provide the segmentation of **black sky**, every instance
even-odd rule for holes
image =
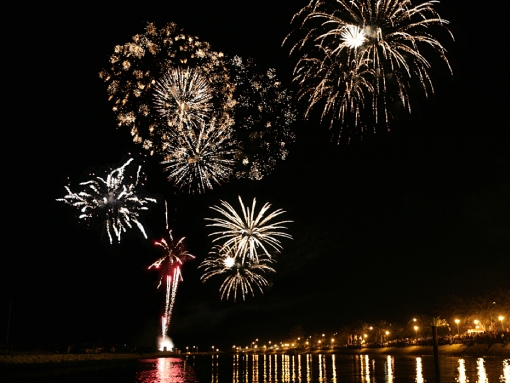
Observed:
[[[452,294],[474,296],[494,287],[510,287],[510,137],[507,119],[509,78],[503,53],[503,16],[479,0],[469,7],[447,0],[437,6],[441,15],[450,21],[455,43],[443,38],[454,73],[452,77],[439,61],[431,70],[437,93],[429,99],[413,102],[413,114],[395,124],[393,132],[345,147],[329,144],[327,129],[315,120],[296,123],[297,141],[291,148],[289,158],[261,181],[233,181],[201,196],[182,195],[165,182],[156,158],[146,159],[147,191],[170,200],[170,222],[177,236],[186,236],[190,250],[198,259],[185,265],[176,304],[171,333],[178,346],[227,346],[260,338],[284,338],[295,324],[301,324],[307,333],[330,331],[358,319],[406,322],[413,314],[431,314],[439,305],[439,298]],[[227,54],[254,58],[259,66],[276,68],[278,77],[289,86],[293,62],[280,44],[290,29],[289,20],[305,1],[188,1],[70,2],[62,5],[56,2],[18,2],[7,7],[4,35],[3,160],[3,247],[0,270],[0,344],[5,338],[9,304],[12,300],[10,339],[14,346],[64,344],[90,341],[152,343],[164,294],[155,292],[157,276],[145,270],[159,254],[151,243],[133,234],[118,246],[109,246],[97,231],[76,226],[68,208],[54,200],[63,196],[68,177],[76,184],[87,169],[119,164],[128,154],[143,150],[132,143],[127,130],[118,130],[98,72],[107,65],[114,46],[129,41],[134,34],[142,33],[147,20],[161,26],[171,21]],[[271,289],[244,302],[219,302],[218,281],[200,284],[197,266],[211,245],[204,219],[214,213],[208,208],[223,199],[235,204],[237,195],[286,210],[293,241],[285,241]],[[151,241],[164,234],[164,207],[160,202],[145,219]]]

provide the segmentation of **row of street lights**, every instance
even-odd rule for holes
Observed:
[[[317,344],[320,346],[325,344],[325,334],[322,334],[322,338],[317,341]],[[264,351],[273,348],[278,349],[278,346],[273,346],[269,340],[269,347],[265,345],[263,347]],[[258,348],[257,342],[260,340],[256,339],[251,344],[251,349],[254,350]],[[459,329],[460,320],[455,318],[455,322],[457,326],[457,335],[460,336],[460,327]],[[280,342],[281,348],[288,347],[295,347],[295,343],[289,344],[283,344],[283,342]],[[501,324],[501,329],[504,330],[503,320],[505,319],[504,316],[499,316],[498,319]],[[414,324],[413,328],[415,332],[415,338],[418,338],[418,334],[419,326],[415,325]],[[480,329],[480,321],[476,319],[473,322],[476,329]],[[242,347],[233,345],[232,347],[233,351],[241,351]],[[198,352],[198,346],[192,346],[192,353]],[[335,339],[331,338],[330,346],[334,348]],[[310,347],[310,340],[305,341],[306,348]],[[220,350],[212,346],[211,348],[212,352],[217,352]],[[297,347],[299,347],[300,337],[297,337]],[[188,346],[186,346],[186,353],[189,353],[190,351]],[[391,333],[388,331],[383,332],[387,336]],[[416,323],[417,319],[413,317],[412,322]],[[369,335],[363,334],[365,340]],[[374,329],[370,326],[370,330]],[[248,346],[246,346],[246,350],[248,350]]]

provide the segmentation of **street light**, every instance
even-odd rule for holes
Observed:
[[[419,328],[418,326],[414,326],[415,333],[415,337],[417,340],[417,332]]]
[[[479,320],[474,320],[474,323],[477,330],[479,327],[478,323],[479,325]]]
[[[504,330],[503,323],[504,316],[503,318],[503,316],[499,316],[498,319],[499,319],[501,323],[501,327],[502,331]]]
[[[459,326],[460,319],[459,321],[459,319],[455,319],[455,323],[457,324],[458,333],[458,337],[460,335]]]

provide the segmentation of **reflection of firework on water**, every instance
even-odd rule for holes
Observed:
[[[203,122],[208,118],[211,111],[211,106],[210,101],[213,97],[212,90],[207,79],[197,70],[188,68],[185,70],[178,68],[169,70],[163,77],[158,80],[154,86],[154,102],[155,108],[166,121],[168,126],[173,127],[180,128],[187,124],[194,126]]]
[[[160,29],[149,23],[144,34],[134,36],[132,42],[115,47],[115,52],[110,58],[110,68],[100,72],[100,76],[107,84],[108,94],[120,126],[125,126],[129,128],[135,142],[140,144],[152,154],[161,154],[166,158],[179,153],[168,150],[169,146],[180,147],[187,137],[175,138],[185,130],[198,138],[205,124],[209,137],[228,135],[227,145],[215,143],[215,152],[229,152],[228,161],[235,141],[236,148],[235,163],[228,163],[228,167],[234,167],[233,171],[223,171],[217,176],[223,181],[233,173],[239,178],[260,179],[274,168],[277,160],[285,159],[288,153],[288,144],[295,140],[289,126],[296,120],[296,112],[292,105],[292,97],[277,78],[273,69],[261,72],[250,59],[244,62],[238,57],[229,58],[218,52],[213,51],[207,43],[185,34],[172,23]],[[172,175],[171,180],[182,188],[186,182],[193,181],[195,185],[189,185],[189,191],[197,190],[197,178],[184,177],[177,180]],[[220,130],[217,134],[212,132],[213,128]],[[207,184],[202,191],[211,187]]]
[[[84,189],[77,193],[73,192],[66,185],[67,195],[56,201],[61,201],[78,209],[80,213],[78,218],[88,223],[95,220],[103,220],[111,244],[114,235],[120,243],[122,233],[135,224],[147,239],[145,231],[139,220],[139,213],[148,209],[148,203],[155,203],[156,199],[141,196],[138,190],[141,166],[139,166],[135,176],[125,177],[126,168],[134,159],[130,159],[123,165],[114,169],[108,169],[104,177],[96,176],[91,180],[79,184]]]
[[[290,128],[295,121],[297,113],[293,104],[293,98],[290,92],[286,90],[276,76],[275,69],[261,71],[251,59],[243,61],[238,55],[228,60],[228,66],[231,71],[231,78],[235,86],[234,96],[236,103],[234,110],[235,127],[240,149],[239,161],[236,174],[237,178],[247,178],[258,180],[273,170],[277,160],[284,160],[288,154],[288,147],[295,139],[295,135]]]
[[[432,34],[432,27],[437,26],[447,29],[448,21],[442,19],[433,7],[438,1],[432,0],[413,6],[410,0],[313,0],[295,15],[292,22],[298,24],[298,32],[303,34],[291,50],[303,52],[297,63],[294,73],[294,80],[300,84],[300,98],[306,98],[310,105],[306,113],[308,115],[311,107],[321,101],[325,102],[322,118],[327,114],[331,115],[331,123],[338,118],[344,126],[349,126],[349,117],[354,114],[355,126],[363,127],[359,120],[359,110],[366,110],[374,126],[382,121],[386,130],[391,118],[391,110],[399,106],[410,112],[409,89],[414,82],[420,84],[426,95],[434,90],[429,74],[431,64],[422,53],[426,49],[434,50],[451,70],[446,55],[446,50]],[[355,77],[361,91],[353,94],[348,91],[351,86],[344,83]],[[351,107],[345,109],[345,97],[350,98]],[[373,99],[369,106],[364,104],[367,98]],[[339,91],[333,91],[331,87],[337,87]]]
[[[165,169],[168,173],[168,179],[181,188],[186,187],[191,194],[195,192],[202,193],[213,188],[212,182],[218,184],[229,179],[236,163],[234,158],[237,152],[230,128],[223,129],[221,125],[217,127],[214,120],[206,125],[202,123],[198,129],[186,128],[168,133],[164,143],[165,155],[162,164],[167,165]]]
[[[163,248],[164,255],[148,267],[148,269],[154,268],[158,270],[160,276],[158,288],[164,283],[166,288],[165,308],[162,320],[162,338],[168,337],[168,330],[170,323],[178,285],[182,279],[181,268],[185,261],[196,258],[188,252],[184,244],[184,237],[175,242],[173,238],[172,231],[168,227],[168,213],[166,209],[166,227],[168,231],[168,237],[154,243]]]
[[[223,275],[226,277],[220,287],[220,298],[228,300],[231,294],[233,295],[233,300],[236,301],[238,289],[244,301],[246,294],[250,293],[254,297],[254,287],[257,287],[263,293],[263,288],[270,286],[263,274],[276,271],[267,264],[275,261],[271,259],[257,260],[253,261],[243,260],[236,256],[236,250],[228,246],[216,246],[211,252],[212,256],[206,258],[199,266],[199,268],[204,268],[204,273],[200,279],[204,282],[216,275]]]
[[[211,235],[217,236],[212,242],[222,241],[224,246],[235,248],[235,257],[240,259],[243,264],[247,258],[249,262],[258,262],[260,256],[272,258],[268,250],[270,248],[278,252],[282,249],[281,243],[277,237],[287,238],[292,239],[291,235],[280,230],[287,228],[281,225],[292,221],[281,221],[272,223],[268,222],[281,214],[286,213],[282,209],[278,209],[266,215],[271,206],[269,203],[264,204],[260,211],[255,216],[256,199],[254,198],[251,208],[244,205],[240,196],[239,201],[241,205],[242,216],[238,214],[234,208],[227,202],[221,201],[222,207],[214,206],[210,207],[224,216],[226,218],[206,218],[206,220],[214,222],[208,225],[209,226],[220,228],[220,231],[212,233]]]
[[[148,23],[145,33],[133,36],[132,42],[116,46],[113,54],[110,58],[110,68],[101,71],[100,76],[107,84],[109,100],[113,102],[113,110],[117,116],[119,126],[130,127],[134,142],[141,144],[152,153],[162,151],[162,143],[168,130],[179,122],[179,118],[196,120],[200,120],[210,113],[223,121],[230,122],[224,115],[229,115],[234,105],[232,98],[233,86],[228,80],[228,74],[222,53],[211,50],[209,44],[195,37],[186,35],[173,22],[158,30],[153,23]],[[174,84],[177,80],[176,94],[166,93],[164,89],[168,84]],[[177,107],[172,114],[172,105]]]

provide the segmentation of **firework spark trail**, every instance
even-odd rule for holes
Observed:
[[[166,201],[165,206],[166,228],[168,232],[167,239],[163,238],[159,241],[155,242],[155,245],[162,247],[165,254],[148,267],[148,269],[154,268],[159,270],[160,275],[158,289],[164,280],[166,283],[165,308],[162,317],[162,339],[168,338],[168,331],[170,324],[179,282],[183,281],[181,270],[182,265],[189,259],[196,258],[188,252],[184,245],[184,237],[175,242],[173,238],[172,232],[169,228],[168,221],[168,211]]]
[[[255,216],[256,199],[254,197],[251,209],[245,206],[240,196],[238,196],[241,207],[242,216],[238,214],[234,208],[227,202],[221,201],[222,207],[214,206],[210,207],[224,216],[226,218],[206,218],[206,220],[215,222],[206,226],[218,227],[223,230],[209,234],[217,236],[212,242],[224,241],[223,246],[235,247],[235,254],[236,258],[240,257],[243,264],[246,257],[252,262],[259,261],[259,247],[266,258],[272,258],[266,245],[272,248],[279,253],[282,247],[278,237],[293,239],[290,234],[280,231],[287,228],[281,224],[292,222],[287,220],[271,223],[268,222],[286,212],[279,208],[265,216],[272,204],[267,203],[264,204],[257,215]]]
[[[248,261],[244,261],[236,256],[236,250],[228,246],[217,246],[209,253],[214,255],[206,258],[199,266],[199,268],[204,268],[204,273],[201,278],[202,283],[206,281],[212,277],[218,275],[224,275],[225,278],[220,287],[220,298],[228,300],[232,294],[235,303],[239,291],[244,301],[249,292],[253,297],[255,293],[253,287],[257,287],[262,294],[264,287],[270,286],[263,274],[276,271],[267,264],[274,262],[274,259],[266,259],[253,262]]]
[[[413,6],[410,0],[311,0],[309,4],[299,11],[293,18],[292,23],[298,23],[298,30],[288,35],[284,43],[295,33],[302,33],[302,37],[291,49],[291,53],[302,52],[294,71],[294,81],[300,85],[299,98],[306,98],[310,104],[306,112],[306,118],[312,107],[322,100],[326,102],[321,116],[331,115],[331,128],[335,119],[340,119],[343,126],[349,125],[349,115],[356,115],[354,128],[366,126],[359,121],[359,110],[365,110],[376,126],[380,121],[382,114],[386,130],[392,118],[393,105],[399,105],[410,113],[411,109],[409,90],[413,83],[419,83],[426,96],[435,90],[428,72],[432,65],[422,53],[428,48],[435,51],[451,70],[444,46],[432,35],[433,27],[443,28],[453,37],[447,27],[448,21],[442,19],[434,8],[438,1],[432,0]],[[341,85],[350,78],[357,78],[362,91],[353,95],[347,86]],[[345,108],[345,97],[361,105]],[[365,106],[365,98],[369,98],[373,101]],[[337,87],[339,92],[331,91],[330,86]],[[336,75],[338,79],[337,85],[331,78]],[[345,76],[355,68],[355,74]],[[312,88],[326,89],[325,93]],[[354,67],[352,61],[358,62]]]
[[[133,160],[132,158],[118,168],[108,170],[105,177],[96,176],[91,180],[78,184],[84,189],[77,193],[71,191],[70,187],[66,186],[67,195],[57,200],[77,208],[80,212],[78,219],[89,223],[94,220],[101,220],[105,224],[110,243],[113,243],[114,236],[120,243],[122,234],[134,224],[138,227],[142,234],[147,238],[144,228],[139,219],[140,212],[148,210],[148,203],[156,203],[156,199],[142,196],[138,192],[140,177],[141,165],[137,170],[134,182],[125,177],[126,168]]]

